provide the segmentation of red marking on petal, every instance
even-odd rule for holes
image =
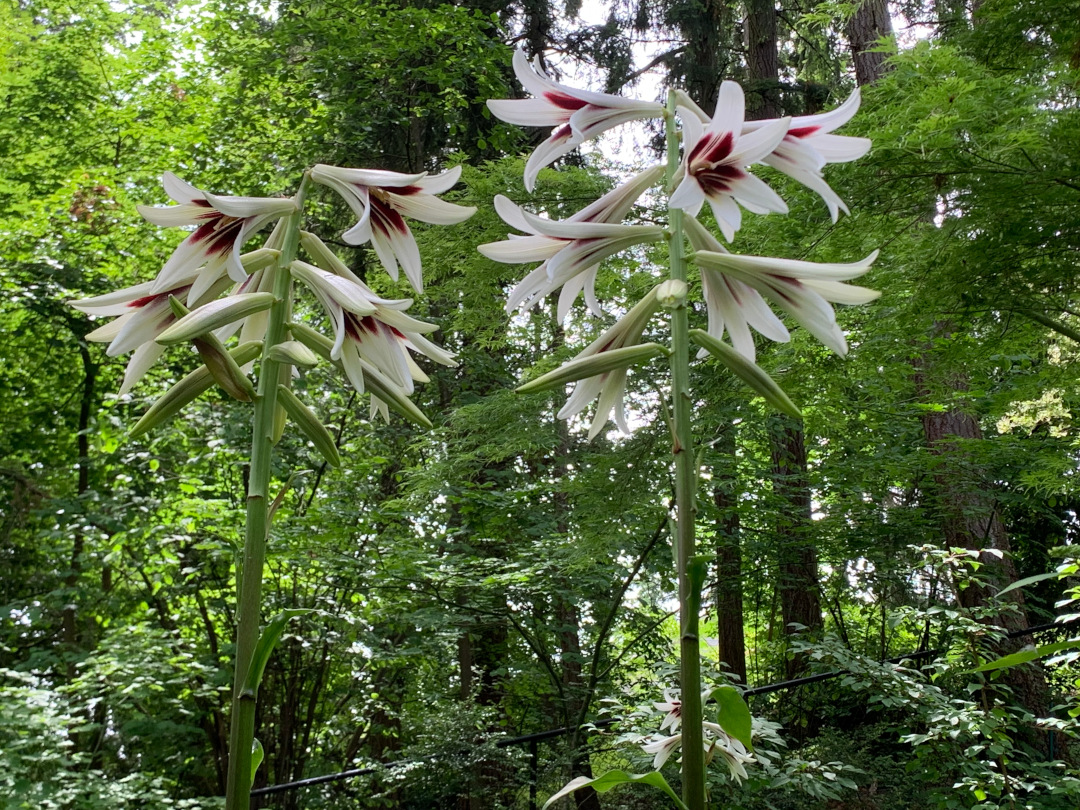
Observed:
[[[564,124],[552,131],[552,134],[549,139],[554,142],[563,142],[569,139],[572,135],[572,131],[569,124]]]
[[[816,125],[814,126],[810,126],[794,128],[788,130],[786,137],[798,139],[808,137],[820,131],[821,127]]]
[[[402,196],[408,196],[420,193],[424,190],[420,186],[414,185],[407,185],[409,186],[391,188],[385,189],[385,192]]]
[[[127,307],[131,309],[140,309],[157,303],[167,299],[171,296],[181,297],[192,285],[184,285],[167,291],[139,298],[128,303]]]
[[[545,99],[552,104],[560,109],[572,111],[578,110],[589,105],[589,102],[574,97],[567,94],[554,91],[548,91],[543,94]]]
[[[204,199],[194,199],[189,202],[194,205],[201,207],[211,208],[212,206],[210,202]]]
[[[243,220],[238,219],[226,224],[223,228],[219,222],[209,239],[205,249],[208,255],[221,255],[232,249],[240,233]]]
[[[690,154],[690,162],[718,163],[730,155],[734,146],[735,139],[733,133],[729,132],[718,134],[708,135],[700,140]]]
[[[409,228],[399,213],[393,207],[374,196],[370,198],[372,225],[388,236],[392,230],[402,235],[409,235]]]
[[[747,175],[738,166],[722,164],[710,169],[702,169],[692,173],[707,196],[717,196],[721,194],[730,192],[736,182]]]

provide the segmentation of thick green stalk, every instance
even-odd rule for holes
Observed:
[[[309,180],[306,174],[296,195],[297,210],[288,221],[271,288],[275,298],[269,314],[255,402],[247,506],[246,528],[242,562],[237,575],[238,613],[226,795],[226,810],[249,810],[256,702],[255,695],[244,691],[243,686],[259,638],[262,580],[270,522],[269,517],[271,466],[280,363],[271,357],[271,348],[285,340],[291,297],[291,278],[289,267],[296,256],[304,197]]]
[[[683,800],[689,810],[705,810],[705,769],[702,733],[702,715],[698,602],[689,574],[689,563],[695,555],[696,483],[689,377],[689,357],[691,349],[688,313],[685,296],[671,309],[671,384],[676,500],[676,549],[680,610],[680,685],[681,691]],[[684,255],[683,211],[669,208],[669,253],[670,279],[686,283],[687,271]],[[667,188],[669,195],[673,192],[674,178],[679,162],[679,139],[675,121],[675,94],[670,91],[665,118],[667,141]]]

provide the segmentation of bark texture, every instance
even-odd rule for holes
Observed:
[[[855,13],[847,22],[846,33],[852,53],[857,84],[861,86],[873,83],[885,72],[886,54],[872,49],[881,37],[893,37],[893,30],[886,0],[864,0]]]

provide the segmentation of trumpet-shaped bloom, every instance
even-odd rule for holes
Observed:
[[[763,158],[763,162],[786,174],[819,194],[827,204],[832,220],[836,222],[840,210],[849,213],[844,201],[827,185],[820,171],[827,164],[853,161],[865,155],[872,145],[869,138],[834,135],[832,131],[848,122],[859,109],[860,95],[857,88],[844,103],[833,110],[822,114],[794,117],[784,137],[771,154]],[[743,124],[743,133],[753,132],[768,126],[770,121],[748,121]]]
[[[319,164],[311,170],[312,179],[335,190],[357,215],[359,222],[343,234],[343,240],[352,245],[361,245],[369,241],[392,279],[397,280],[399,264],[413,288],[419,293],[423,288],[421,260],[417,244],[406,222],[405,217],[428,223],[446,225],[458,224],[471,216],[477,209],[445,202],[436,196],[449,190],[457,183],[462,170],[459,166],[437,176],[430,176],[426,173],[404,174],[388,171],[331,167]]]
[[[728,735],[717,723],[703,722],[703,746],[709,762],[718,754],[722,757],[728,768],[731,778],[738,783],[748,777],[745,765],[754,762],[754,756],[748,752],[743,744]],[[645,753],[654,755],[653,766],[655,770],[659,770],[682,744],[682,734],[678,733],[670,736],[654,740],[641,746]]]
[[[292,273],[312,290],[331,319],[335,334],[335,341],[331,353],[332,360],[340,360],[348,378],[358,392],[364,393],[363,368],[365,363],[375,368],[406,395],[414,391],[413,381],[428,381],[427,377],[408,353],[419,353],[442,365],[456,366],[453,355],[434,344],[422,335],[436,330],[438,326],[415,319],[403,313],[413,302],[409,299],[392,300],[379,297],[359,280],[343,277],[300,261],[292,263]]]
[[[93,342],[110,342],[105,354],[114,357],[134,351],[126,369],[119,394],[127,394],[166,349],[153,340],[177,319],[169,304],[170,295],[180,299],[188,295],[198,274],[181,279],[176,287],[158,292],[153,291],[158,282],[147,282],[100,296],[69,302],[73,307],[93,316],[118,316],[113,320],[87,334],[86,338]],[[230,282],[223,277],[195,303],[201,304],[216,297]]]
[[[707,281],[716,292],[716,312],[710,312],[710,334],[715,323],[725,324],[734,336],[743,332],[747,321],[769,336],[758,324],[766,323],[765,316],[756,299],[739,297],[744,288],[750,288],[786,311],[821,342],[841,356],[847,353],[847,345],[830,303],[865,304],[881,295],[878,291],[842,283],[866,273],[877,256],[877,250],[857,263],[820,263],[698,250],[693,259],[704,273],[719,274],[724,278],[712,278]],[[744,335],[735,348],[752,360],[752,340],[747,348]],[[732,294],[737,297],[725,299],[725,295]],[[767,328],[775,328],[776,324],[769,323]],[[738,281],[742,286],[731,284]]]
[[[644,171],[561,223],[537,217],[524,211],[504,196],[498,195],[495,200],[496,209],[506,223],[529,235],[521,236],[511,235],[508,241],[487,244],[477,247],[482,254],[496,261],[507,263],[543,262],[523,279],[510,293],[506,306],[508,314],[516,309],[527,310],[556,290],[562,288],[557,308],[558,321],[562,321],[579,294],[584,290],[586,301],[591,311],[598,316],[602,314],[594,290],[596,274],[602,260],[631,246],[661,238],[663,229],[652,226],[633,226],[620,224],[640,195],[662,177],[663,166],[658,165]]]
[[[615,424],[625,433],[630,432],[625,419],[624,396],[628,369],[624,367],[577,381],[571,395],[556,416],[562,419],[569,419],[582,411],[594,399],[598,400],[595,414],[590,424],[589,439],[594,438],[605,425],[613,411]],[[573,360],[594,356],[605,351],[638,345],[645,326],[660,304],[651,290],[639,303],[577,356]]]
[[[248,277],[241,261],[240,251],[247,239],[268,222],[295,213],[296,205],[292,198],[265,198],[218,196],[200,190],[167,171],[162,178],[165,191],[178,205],[161,208],[139,205],[138,209],[146,220],[162,226],[195,226],[195,230],[176,249],[153,283],[151,289],[155,294],[178,288],[184,278],[193,277],[188,294],[189,302],[203,297],[203,293],[216,284],[225,270],[234,282],[242,282]]]
[[[740,205],[755,213],[787,212],[787,205],[768,185],[745,170],[750,164],[761,161],[775,150],[787,131],[790,119],[779,120],[743,135],[744,99],[742,88],[734,82],[725,81],[721,86],[715,115],[706,129],[696,112],[680,108],[680,114],[684,124],[685,156],[681,170],[684,176],[670,199],[670,205],[696,216],[703,203],[707,200],[726,239],[731,242],[741,225]]]
[[[681,725],[681,699],[677,690],[664,689],[664,701],[660,702],[654,702],[654,707],[660,711],[665,712],[665,716],[659,728],[662,731],[669,728],[674,732]]]
[[[566,87],[551,80],[544,72],[537,58],[531,66],[523,51],[517,50],[513,58],[514,71],[520,83],[535,98],[507,100],[488,100],[487,105],[497,117],[509,123],[525,126],[554,127],[550,137],[535,150],[527,162],[524,178],[526,189],[532,192],[538,171],[589,140],[614,127],[630,121],[663,116],[663,106],[657,103]]]
[[[707,333],[721,340],[726,329],[730,336],[733,348],[749,360],[754,361],[756,356],[754,340],[750,331],[751,326],[762,335],[776,342],[789,342],[789,332],[756,289],[728,274],[702,266],[700,270],[708,317]],[[693,217],[684,221],[685,232],[695,250],[725,254],[729,253],[712,234]],[[700,349],[698,358],[708,355],[707,350]]]

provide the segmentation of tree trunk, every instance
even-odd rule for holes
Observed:
[[[745,0],[747,63],[748,76],[746,106],[746,117],[751,120],[781,117],[778,50],[777,41],[777,15],[774,0]]]
[[[713,501],[717,510],[716,535],[717,582],[715,592],[718,633],[718,660],[739,683],[747,684],[742,585],[740,520],[738,510],[738,481],[735,468],[735,443],[734,426],[727,425],[716,446],[727,462],[721,470],[714,465]]]
[[[915,385],[921,399],[928,404],[943,400],[950,404],[944,409],[926,410],[921,419],[926,443],[934,459],[930,503],[941,527],[946,547],[979,552],[977,581],[954,581],[957,600],[962,607],[981,615],[983,620],[1007,631],[1025,630],[1029,626],[1021,589],[1010,592],[1003,610],[987,613],[995,594],[1017,580],[1008,535],[993,495],[993,483],[974,458],[970,445],[983,439],[977,418],[956,402],[968,388],[966,374],[936,370],[932,350],[928,347],[916,361]],[[1048,691],[1041,665],[1034,664],[1006,669],[1003,677],[1023,707],[1038,717],[1047,716],[1049,707]],[[1025,638],[1005,639],[994,647],[994,655],[1006,655],[1021,649],[1029,640]],[[936,338],[947,339],[952,331],[951,323],[938,322],[933,333]],[[1046,751],[1045,735],[1032,733],[1028,742]]]
[[[863,0],[853,16],[847,21],[846,31],[853,58],[857,84],[863,86],[877,81],[885,71],[886,54],[872,49],[880,38],[894,36],[886,0]]]
[[[812,518],[811,498],[807,470],[807,460],[802,422],[776,415],[769,431],[772,458],[773,490],[782,505],[776,526],[779,543],[777,587],[784,633],[790,635],[804,630],[814,633],[823,629],[819,591],[816,548],[811,540]],[[805,661],[799,656],[788,660],[787,678],[796,677],[805,667]]]

